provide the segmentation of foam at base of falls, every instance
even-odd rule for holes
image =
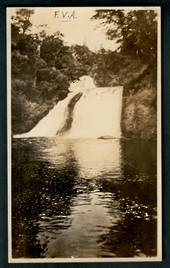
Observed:
[[[113,137],[121,137],[121,129],[120,125],[121,121],[122,99],[123,86],[113,87],[105,87],[101,88],[91,87],[82,80],[80,84],[83,82],[83,88],[77,89],[69,93],[67,97],[63,100],[57,103],[51,111],[30,131],[26,133],[14,136],[15,138],[38,137],[52,137],[57,135],[63,138],[97,138],[102,136],[109,135]]]

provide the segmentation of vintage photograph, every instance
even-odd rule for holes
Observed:
[[[13,7],[7,9],[7,64],[8,104],[8,250],[9,262],[99,262],[132,261],[161,261],[162,242],[161,231],[161,56],[160,7]]]

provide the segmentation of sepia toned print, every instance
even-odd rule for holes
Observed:
[[[160,21],[160,7],[84,7],[20,8],[7,8],[8,102],[8,246],[9,262],[90,262],[161,261],[161,124]]]

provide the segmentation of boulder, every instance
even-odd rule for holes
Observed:
[[[106,135],[98,137],[98,139],[113,139],[114,137],[110,135]]]

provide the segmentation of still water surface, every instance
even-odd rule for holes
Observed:
[[[117,139],[110,140],[90,139],[71,139],[47,138],[29,138],[25,139],[14,139],[12,159],[13,166],[12,175],[12,254],[13,258],[41,258],[74,257],[78,258],[85,257],[128,257],[155,256],[157,244],[156,238],[157,234],[156,205],[156,144],[151,142]]]

